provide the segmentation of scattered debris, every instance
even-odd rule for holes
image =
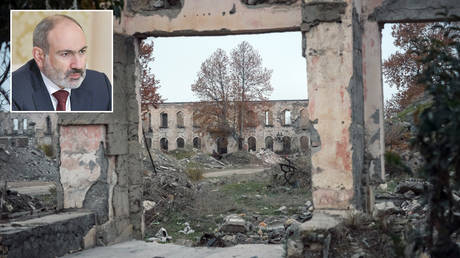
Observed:
[[[5,214],[6,213],[15,213],[29,211],[40,210],[44,208],[42,204],[39,199],[29,196],[30,195],[21,194],[15,191],[9,190],[4,191],[0,191],[0,198],[3,203],[1,212]],[[6,196],[3,195],[6,191]]]
[[[262,149],[254,154],[259,159],[266,165],[272,165],[279,164],[281,161],[282,163],[282,158],[280,156],[269,149]]]
[[[152,201],[146,200],[144,200],[143,203],[144,212],[152,210],[156,205],[156,203]]]
[[[147,241],[151,242],[155,242],[166,243],[172,240],[172,237],[168,235],[168,234],[166,230],[167,229],[161,228],[160,229],[156,234],[155,237],[148,238]]]
[[[222,160],[233,165],[233,166],[250,165],[263,165],[263,162],[255,155],[249,152],[243,151],[236,151],[238,152],[228,153],[224,155],[223,154]]]
[[[179,232],[187,235],[190,234],[194,233],[195,231],[193,230],[188,222],[185,222],[184,224],[185,228],[184,229],[179,231]]]
[[[229,215],[224,218],[224,222],[220,229],[222,232],[233,233],[244,233],[248,231],[248,226],[242,216],[236,214],[233,214]]]
[[[0,147],[0,180],[13,181],[30,181],[34,180],[43,181],[56,181],[58,176],[58,168],[56,162],[45,155],[41,150],[30,147],[3,147],[5,148]]]

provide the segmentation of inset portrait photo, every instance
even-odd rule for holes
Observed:
[[[113,15],[111,10],[11,10],[11,85],[11,111],[29,112],[33,111],[46,112],[112,112],[113,82]]]

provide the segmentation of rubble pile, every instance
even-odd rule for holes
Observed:
[[[287,209],[284,205],[278,210],[279,215],[242,214],[231,214],[224,217],[222,223],[219,227],[216,232],[203,234],[197,244],[201,246],[216,247],[227,247],[239,244],[280,244],[285,239],[287,226],[286,222],[293,220],[302,223],[312,218],[312,214],[314,209],[311,201],[307,201],[304,205],[298,207],[298,210],[296,214],[289,216],[287,214]]]
[[[44,181],[53,181],[57,180],[58,174],[58,169],[55,160],[48,158],[41,150],[30,147],[26,147],[22,148],[18,147],[14,148],[8,147],[0,148],[0,180],[13,181],[29,181],[33,180]]]
[[[428,210],[428,206],[424,205],[423,194],[431,189],[431,185],[427,182],[416,178],[410,178],[403,181],[399,182],[395,189],[394,193],[385,192],[376,194],[376,203],[375,205],[374,216],[381,217],[396,214],[400,215],[406,219],[419,219],[424,218]]]
[[[255,153],[255,156],[263,162],[264,164],[269,165],[274,165],[278,164],[284,160],[280,157],[280,156],[269,149],[261,149],[261,150]]]
[[[166,213],[179,210],[180,211],[191,205],[196,193],[196,186],[189,180],[187,176],[182,170],[176,171],[164,171],[160,169],[157,169],[157,175],[150,171],[144,178],[144,192],[143,190],[144,200],[145,222],[147,226],[147,233],[151,234],[149,225],[153,223],[158,223]]]
[[[179,161],[182,166],[187,167],[188,164],[192,163],[199,164],[202,168],[207,169],[223,169],[228,167],[230,165],[226,162],[223,162],[218,160],[213,157],[203,153],[197,153],[199,154],[193,156],[190,158],[186,158]]]
[[[162,151],[157,149],[150,149],[153,161],[154,162],[156,171],[183,171],[184,167],[173,157],[169,155],[168,155]],[[153,167],[149,158],[145,156],[144,161],[144,168],[145,168],[150,171],[153,171]]]
[[[262,161],[255,155],[251,153],[244,151],[238,151],[236,152],[230,153],[223,155],[222,160],[223,161],[233,165],[233,166],[248,165],[262,165]]]
[[[3,199],[4,203],[0,206],[2,206],[1,213],[12,213],[37,210],[44,208],[40,201],[36,198],[10,190],[7,190],[5,198],[3,198],[3,194],[0,190],[0,203]]]

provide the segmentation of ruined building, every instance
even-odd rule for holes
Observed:
[[[255,102],[255,110],[247,112],[252,121],[244,126],[242,148],[251,151],[257,151],[261,149],[270,149],[275,152],[284,154],[301,151],[305,151],[311,147],[319,147],[319,138],[311,123],[307,112],[308,100],[273,100],[265,103]],[[193,102],[161,103],[158,109],[151,108],[148,119],[149,127],[144,129],[152,147],[164,150],[172,150],[193,147],[207,153],[213,152],[224,153],[238,151],[238,140],[230,135],[226,137],[214,136],[204,130],[199,122],[194,119],[195,107]]]
[[[36,147],[44,145],[48,145],[54,147],[57,143],[57,115],[52,113],[18,113],[0,112],[0,145],[4,145],[21,147],[34,146]]]

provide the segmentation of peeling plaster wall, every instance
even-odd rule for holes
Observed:
[[[311,120],[317,120],[315,127],[318,131],[321,139],[321,150],[312,154],[312,167],[313,199],[315,207],[321,209],[347,209],[351,207],[354,194],[353,185],[353,153],[351,137],[352,117],[352,97],[349,86],[353,78],[353,37],[352,14],[352,1],[348,0],[344,13],[341,17],[341,22],[334,21],[330,22],[321,22],[312,27],[308,26],[309,30],[305,32],[306,44],[305,55],[307,59],[308,93],[310,99],[309,110]]]
[[[90,189],[100,178],[103,183],[107,184],[107,162],[102,152],[102,158],[100,152],[103,151],[106,137],[105,126],[97,125],[85,126],[61,126],[60,131],[60,145],[61,151],[60,160],[61,164],[60,169],[60,177],[64,192],[64,208],[82,208],[86,195]],[[107,189],[105,190],[101,197],[105,196]]]
[[[64,207],[84,207],[92,210],[97,216],[96,238],[98,244],[103,245],[127,240],[133,237],[139,239],[143,238],[142,194],[143,184],[141,155],[142,151],[139,136],[139,89],[136,78],[137,69],[136,64],[135,38],[114,34],[114,112],[108,114],[88,113],[60,114],[58,122],[60,134],[61,183],[64,190]]]
[[[385,171],[384,168],[384,142],[383,95],[383,91],[381,65],[381,32],[377,22],[366,20],[367,15],[374,9],[381,0],[370,0],[363,2],[361,19],[362,23],[362,55],[364,102],[365,136],[366,147],[365,164],[366,177],[364,181],[363,190],[364,194],[370,198],[364,204],[367,211],[372,211],[374,203],[373,192],[376,186],[384,180]]]
[[[270,135],[274,141],[274,151],[282,151],[283,146],[280,140],[283,136],[289,136],[291,139],[291,150],[295,152],[300,150],[300,137],[305,135],[309,139],[318,139],[319,138],[306,113],[305,122],[301,127],[300,114],[301,110],[307,110],[308,106],[308,100],[276,100],[268,102],[272,113],[273,121],[272,126],[265,126],[265,108],[261,106],[256,109],[258,123],[257,127],[247,127],[244,132],[244,138],[243,147],[248,148],[248,137],[256,137],[256,151],[265,148],[265,138]],[[151,119],[151,126],[152,132],[151,136],[153,148],[160,149],[160,139],[164,138],[168,139],[168,150],[172,150],[176,149],[176,140],[179,136],[185,140],[185,146],[193,147],[193,138],[200,137],[202,145],[202,151],[210,153],[217,148],[215,139],[208,134],[200,131],[200,128],[193,127],[193,123],[192,119],[193,113],[193,103],[186,103],[168,103],[160,104],[159,109],[150,109]],[[284,109],[291,111],[291,125],[287,126],[282,125],[282,118]],[[228,138],[228,152],[233,152],[238,150],[238,142],[230,136]],[[184,128],[177,128],[176,115],[178,111],[182,111],[184,115]],[[168,128],[162,128],[160,114],[163,113],[168,114]]]

